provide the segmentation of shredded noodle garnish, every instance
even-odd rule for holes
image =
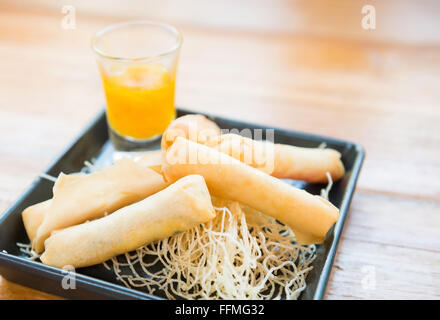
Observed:
[[[40,177],[44,179],[48,180],[52,182],[56,182],[57,178],[52,176],[45,173],[40,173],[39,176]]]
[[[321,189],[321,194],[320,192],[321,197],[325,198],[327,201],[329,198],[329,193],[333,185],[333,180],[330,173],[328,172],[326,172],[326,174],[328,181],[327,187],[325,189]]]
[[[21,252],[28,256],[27,257],[28,259],[33,261],[39,258],[41,256],[32,250],[32,246],[29,242],[29,244],[25,244],[17,242],[16,244],[19,248],[20,252]]]
[[[134,252],[111,259],[112,268],[118,280],[128,287],[145,287],[151,294],[156,290],[162,290],[168,299],[278,299],[296,299],[306,287],[306,276],[312,268],[311,264],[315,257],[315,245],[303,246],[296,244],[293,232],[287,227],[275,220],[236,202],[219,200],[215,200],[217,216],[212,220],[188,231],[180,233],[138,249]]]
[[[91,172],[95,171],[96,170],[95,166],[92,162],[85,160],[87,161],[84,161],[85,168],[84,166],[83,171],[87,171],[87,170]]]

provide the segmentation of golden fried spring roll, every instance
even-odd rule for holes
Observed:
[[[328,183],[327,172],[329,172],[334,182],[341,178],[345,172],[340,153],[332,149],[304,148],[281,144],[276,144],[266,141],[259,141],[244,137],[237,134],[225,134],[221,135],[221,130],[214,122],[201,115],[186,115],[173,121],[165,132],[162,138],[162,149],[167,150],[178,136],[180,136],[189,140],[212,147],[249,165],[265,172],[279,178],[286,178],[300,180],[315,183]]]
[[[168,127],[162,136],[161,147],[165,151],[172,145],[176,138],[180,136],[195,142],[206,144],[212,139],[221,134],[221,130],[216,124],[216,123],[199,114],[191,114],[182,116],[174,120]]]
[[[211,139],[207,145],[238,160],[247,164],[268,174],[272,174],[274,171],[274,163],[275,165],[274,156],[275,155],[274,148],[274,144],[266,141],[259,141],[244,137],[237,134],[223,134],[214,139]]]
[[[31,243],[35,237],[38,229],[42,222],[45,214],[48,210],[53,200],[51,199],[38,203],[27,208],[22,212],[22,217],[26,232]]]
[[[177,232],[184,231],[210,220],[215,217],[209,193],[203,178],[197,175],[191,175],[181,179],[167,188],[141,201],[121,209],[108,216],[86,223],[68,228],[55,233],[45,241],[46,250],[40,259],[43,263],[61,268],[69,264],[75,268],[89,266],[103,262],[116,255],[131,251],[154,241],[169,237]]]
[[[26,232],[31,243],[35,237],[37,233],[38,227],[42,224],[44,217],[50,206],[53,200],[51,199],[38,203],[27,208],[22,212],[22,217]],[[57,179],[53,189],[54,194],[58,188],[63,185],[70,183],[79,179],[85,176],[84,174],[76,174],[67,176],[65,174],[63,179]]]
[[[280,180],[209,147],[192,142],[178,136],[172,146],[167,150],[165,159],[166,163],[162,168],[165,178],[171,182],[190,174],[198,174],[204,177],[211,194],[221,198],[238,201],[273,217],[287,225],[295,232],[298,242],[304,244],[319,243],[323,241],[327,232],[337,220],[339,216],[339,210],[329,202],[321,197],[312,195],[305,191],[296,188]]]
[[[345,172],[344,166],[341,160],[341,154],[337,151],[333,149],[307,148],[298,147],[280,144],[275,144],[274,149],[274,171],[272,172],[272,176],[280,178],[287,178],[299,180],[302,180],[313,183],[328,183],[327,172],[331,175],[333,181],[338,180],[344,176]]]
[[[117,161],[114,165],[84,176],[80,179],[67,183],[63,183],[63,179],[68,179],[72,176],[60,175],[54,189],[54,195],[51,206],[45,215],[42,223],[38,229],[37,234],[33,242],[33,248],[38,254],[44,250],[44,240],[49,237],[52,231],[69,227],[90,220],[99,218],[120,208],[140,200],[165,188],[167,185],[162,176],[153,170],[145,167],[131,160],[125,158]]]
[[[272,144],[271,142],[254,140],[234,134],[225,134],[211,140],[209,145],[219,151],[227,154],[249,165],[265,172],[279,178],[286,178],[300,180],[315,183],[328,183],[327,172],[329,172],[334,182],[341,178],[345,172],[340,153],[332,149],[304,148],[281,144]]]

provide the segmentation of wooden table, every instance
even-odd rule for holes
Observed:
[[[365,147],[367,156],[344,230],[326,293],[328,299],[440,298],[440,19],[440,3],[433,1],[355,1],[351,0],[329,1],[202,1],[130,1],[130,6],[121,1],[70,1],[76,10],[76,29],[62,29],[62,3],[45,0],[29,3],[7,0],[0,3],[0,210],[4,211],[103,106],[104,98],[94,59],[89,46],[90,39],[94,32],[111,22],[144,17],[168,21],[180,27],[185,37],[178,74],[177,105],[223,116],[356,141]],[[54,297],[17,285],[0,278],[0,299],[45,299]],[[376,30],[364,30],[361,26],[362,6],[373,4],[376,10]]]

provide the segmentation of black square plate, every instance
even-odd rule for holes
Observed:
[[[112,272],[101,265],[78,269],[76,276],[76,289],[64,290],[61,285],[61,281],[67,275],[66,271],[48,266],[41,263],[28,260],[19,250],[16,243],[29,243],[22,221],[21,212],[28,206],[52,198],[52,183],[42,178],[37,178],[26,191],[0,218],[0,274],[7,279],[20,284],[67,298],[82,299],[161,299],[161,297],[153,296],[139,289],[128,289],[116,279]],[[275,129],[275,142],[305,147],[316,147],[324,142],[330,147],[341,152],[346,171],[344,178],[334,184],[329,196],[329,200],[340,209],[340,218],[335,226],[329,232],[324,243],[317,246],[317,256],[313,263],[313,268],[307,277],[307,289],[301,294],[300,299],[322,299],[342,229],[345,220],[364,156],[364,152],[361,146],[350,142],[280,129]],[[68,173],[79,172],[84,166],[84,161],[94,159],[98,162],[111,160],[112,146],[108,139],[107,124],[104,110],[91,123],[84,131],[49,168],[45,173],[56,177],[60,172]],[[209,116],[223,129],[272,129],[267,127],[213,116]],[[296,186],[305,189],[314,194],[318,194],[323,185],[315,185],[297,181],[290,181]],[[193,112],[187,110],[179,109],[178,116]],[[155,144],[152,149],[159,148],[159,144]]]

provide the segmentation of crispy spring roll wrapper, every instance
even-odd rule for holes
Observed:
[[[31,243],[34,239],[37,233],[38,228],[42,224],[44,217],[46,213],[49,209],[53,199],[50,199],[45,201],[38,203],[27,208],[22,212],[22,217],[26,232]],[[57,179],[57,180],[53,188],[53,193],[55,193],[58,188],[77,180],[85,176],[84,174],[76,174],[68,176],[64,175],[63,179]]]
[[[221,130],[216,123],[199,114],[189,114],[178,118],[173,121],[162,135],[161,146],[162,150],[167,150],[179,136],[192,141],[203,144],[208,144],[210,140],[214,139],[221,134]]]
[[[22,217],[25,228],[26,231],[31,243],[36,236],[37,230],[42,223],[45,214],[48,210],[52,201],[53,200],[49,199],[40,203],[38,203],[27,208],[22,212]],[[163,150],[157,150],[155,151],[150,151],[142,154],[142,156],[134,160],[144,167],[150,168],[159,173],[161,172],[161,167],[163,163]],[[61,183],[68,183],[86,175],[83,174],[76,174],[74,175],[64,175],[62,179],[58,179],[54,187],[54,192]]]
[[[244,137],[237,134],[224,134],[210,140],[209,144],[207,145],[215,149],[247,164],[268,174],[272,174],[274,171],[274,157],[275,153],[274,144],[266,141],[259,141]]]
[[[22,217],[26,232],[32,244],[32,242],[36,235],[37,231],[43,220],[45,214],[48,210],[53,200],[51,199],[38,203],[27,208],[22,212]]]
[[[125,158],[116,162],[111,166],[90,174],[69,183],[62,183],[66,179],[71,179],[69,175],[60,175],[57,182],[52,203],[44,217],[43,221],[39,228],[32,244],[35,252],[40,253],[44,250],[44,242],[50,235],[52,231],[65,228],[91,220],[99,218],[120,208],[143,199],[163,189],[168,185],[160,174],[129,159]]]
[[[177,232],[184,231],[210,220],[216,216],[211,201],[210,195],[203,178],[197,175],[191,175],[181,179],[167,188],[141,201],[121,209],[108,216],[86,223],[68,228],[54,233],[45,243],[46,250],[40,258],[43,263],[60,268],[70,265],[76,268],[88,266],[104,262],[114,256],[137,249],[154,241],[166,238]]]
[[[280,144],[275,144],[274,149],[275,153],[274,160],[274,170],[272,174],[274,177],[295,179],[315,183],[328,183],[327,172],[331,175],[333,182],[343,177],[345,173],[345,169],[341,159],[341,154],[337,151],[333,149],[307,148],[298,147]]]
[[[227,154],[253,167],[261,170],[275,177],[302,180],[313,183],[328,183],[327,172],[329,172],[334,182],[344,176],[345,170],[341,159],[341,155],[338,151],[331,149],[309,148],[299,147],[281,144],[274,144],[270,142],[253,140],[236,134],[225,134],[211,140],[209,145],[219,151]]]
[[[329,172],[334,182],[341,178],[345,172],[340,153],[332,149],[306,148],[255,140],[235,134],[225,134],[221,135],[221,130],[214,122],[201,115],[187,115],[178,118],[172,122],[163,135],[161,146],[166,151],[179,136],[198,143],[210,146],[251,166],[279,178],[287,178],[291,179],[302,180],[313,183],[328,183],[327,172]]]
[[[290,227],[295,233],[299,243],[304,244],[321,243],[324,239],[327,232],[337,220],[339,216],[339,210],[325,199],[294,187],[282,181],[216,150],[178,137],[172,146],[167,150],[165,159],[166,163],[162,168],[165,178],[171,182],[177,180],[186,175],[195,174],[203,176],[212,195],[226,199],[238,201],[275,218]]]

